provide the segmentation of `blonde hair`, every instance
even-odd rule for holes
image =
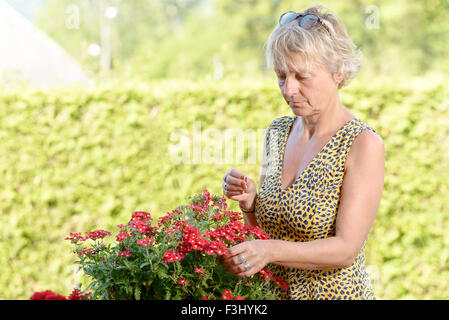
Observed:
[[[322,23],[318,23],[309,29],[305,29],[299,26],[297,19],[285,25],[279,25],[273,30],[265,44],[266,61],[268,66],[284,72],[296,69],[290,58],[291,53],[300,53],[305,59],[305,69],[311,71],[311,59],[318,58],[318,62],[324,64],[330,73],[340,73],[344,78],[339,84],[338,88],[345,86],[354,78],[359,71],[361,66],[362,54],[350,38],[343,23],[339,17],[324,6],[320,4],[316,4],[304,10],[303,14],[312,13],[320,17]]]

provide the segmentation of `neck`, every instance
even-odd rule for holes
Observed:
[[[340,128],[343,124],[347,122],[347,119],[352,117],[352,115],[343,105],[339,100],[333,104],[328,106],[325,110],[319,113],[308,116],[301,117],[300,121],[302,122],[303,134],[303,139],[309,140],[312,138],[318,138],[326,136],[331,132],[334,132]]]

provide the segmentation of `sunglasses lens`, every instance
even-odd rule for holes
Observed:
[[[306,29],[307,29],[315,25],[318,21],[318,17],[314,15],[308,14],[310,15],[306,15],[301,19],[300,20],[300,26]]]
[[[281,15],[279,23],[282,25],[288,24],[289,23],[294,20],[298,17],[298,14],[294,12],[290,11]]]

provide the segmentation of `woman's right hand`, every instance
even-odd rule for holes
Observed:
[[[249,211],[253,209],[253,205],[257,194],[257,189],[256,185],[254,181],[243,174],[235,168],[231,168],[225,175],[223,178],[223,194],[228,198],[235,201],[238,201],[243,208]]]

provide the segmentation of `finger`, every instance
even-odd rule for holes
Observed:
[[[246,250],[247,243],[243,242],[243,243],[238,244],[228,249],[228,254],[224,257],[229,258],[238,255],[245,252]],[[245,257],[249,256],[247,255],[249,254],[245,254]]]
[[[243,191],[231,191],[228,189],[225,193],[226,195],[230,197],[231,196],[239,196],[243,194]]]
[[[240,278],[244,278],[249,277],[256,273],[256,269],[257,270],[250,262],[250,266],[247,271],[244,265],[241,264],[237,266],[233,266],[228,268],[231,273]]]
[[[259,263],[253,262],[249,262],[249,267],[247,271],[243,265],[243,268],[239,268],[238,270],[242,270],[241,271],[237,273],[233,273],[238,277],[243,278],[250,277],[255,274],[264,266]]]
[[[224,181],[228,186],[228,191],[229,189],[236,190],[241,190],[245,189],[246,185],[244,179],[236,178],[228,175]]]
[[[229,259],[225,261],[231,265],[239,266],[242,270],[243,272],[244,266],[244,262],[248,262],[250,266],[254,264],[252,263],[259,260],[258,259],[254,254],[250,254],[250,253],[246,251],[244,252],[234,256],[227,258]]]
[[[238,255],[236,256],[230,257],[223,260],[224,265],[226,265],[232,267],[239,266],[241,265],[241,261],[239,260]]]
[[[234,178],[241,179],[243,180],[245,176],[244,174],[237,169],[235,168],[231,168],[228,172],[228,177],[232,177]]]
[[[224,181],[229,184],[240,185],[243,187],[245,187],[247,183],[245,180],[245,177],[247,181],[247,178],[243,173],[234,168],[231,168],[225,175],[223,178]]]
[[[222,186],[223,190],[226,191],[245,191],[245,188],[246,186],[244,182],[236,182],[235,180],[229,179],[227,180],[232,180],[229,182],[223,181]]]
[[[226,266],[232,266],[237,264],[237,262],[236,264],[233,257],[230,257],[222,256],[222,264]]]
[[[239,191],[242,192],[244,191],[244,187],[240,185],[231,184],[229,183],[223,182],[222,186],[223,190],[231,191],[235,192]]]
[[[228,198],[234,201],[240,202],[243,201],[247,200],[248,196],[249,195],[242,193],[244,192],[234,192],[224,191],[223,194]]]
[[[238,265],[236,266],[231,266],[227,267],[227,271],[232,273],[237,276],[239,275],[243,277],[247,275],[245,273],[247,272],[244,266],[242,265]]]
[[[227,192],[225,193],[224,193],[227,198],[234,201],[242,201],[242,197],[245,197],[240,193],[231,193]]]
[[[245,270],[241,272],[235,273],[233,274],[240,278],[246,278],[251,276],[256,273],[250,269],[247,271]]]

